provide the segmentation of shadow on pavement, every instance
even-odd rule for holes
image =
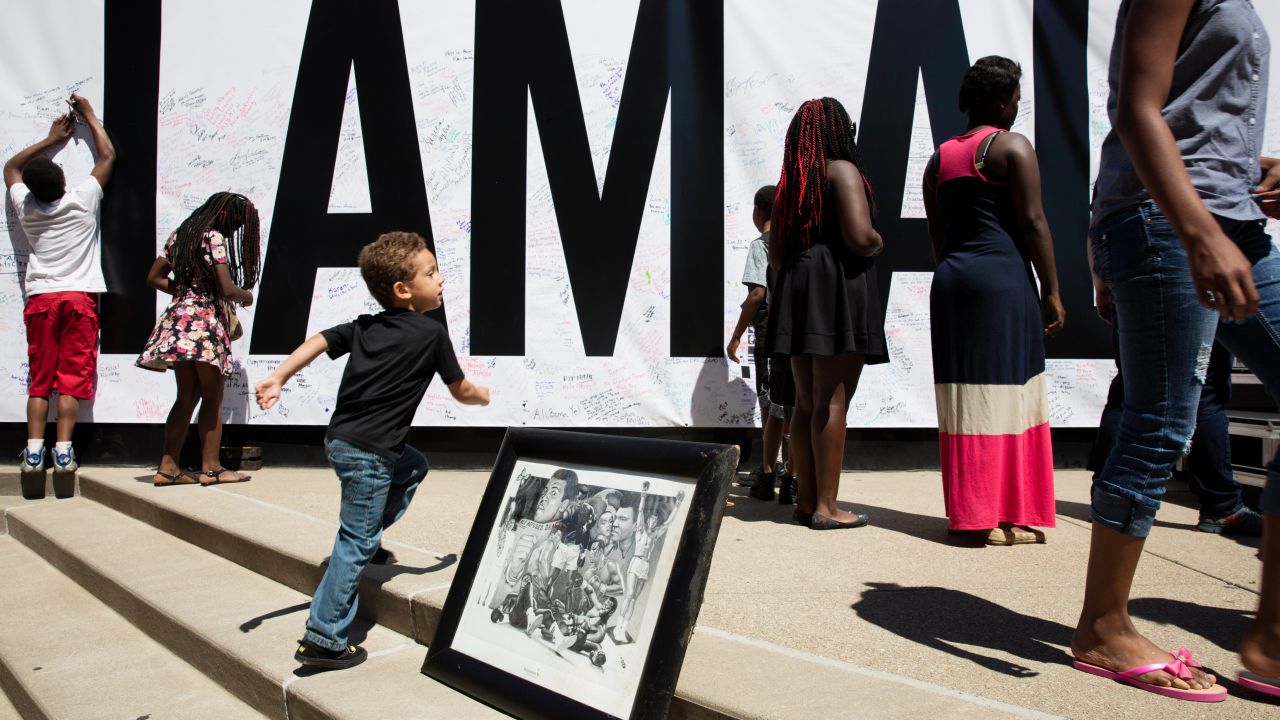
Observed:
[[[839,502],[841,507],[851,512],[867,513],[870,517],[869,527],[880,528],[949,546],[981,548],[985,544],[964,536],[952,536],[947,533],[948,523],[945,517],[912,513],[890,508],[858,503]],[[792,516],[795,505],[781,505],[775,501],[762,501],[750,497],[748,488],[735,484],[730,487],[728,498],[734,505],[724,509],[724,515],[746,522],[771,522],[788,525],[793,524]]]
[[[1030,662],[1059,664],[1069,662],[1071,656],[1061,648],[1069,647],[1073,628],[1054,622],[1021,614],[987,600],[964,592],[938,587],[904,587],[894,583],[867,583],[868,587],[851,607],[860,618],[911,641],[974,663],[987,669],[1016,678],[1027,678],[1039,675],[1037,670],[996,657],[988,656],[959,646],[976,646],[1002,652]]]
[[[1233,652],[1237,650],[1246,630],[1254,615],[1253,611],[1212,607],[1184,601],[1159,598],[1139,598],[1130,601],[1130,615],[1153,622],[1180,628],[1189,633],[1200,636],[1225,650]]]

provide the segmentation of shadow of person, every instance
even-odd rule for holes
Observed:
[[[1192,634],[1200,636],[1228,652],[1236,652],[1248,626],[1254,618],[1254,612],[1237,609],[1214,607],[1184,601],[1161,598],[1140,598],[1129,601],[1129,614],[1158,624],[1174,626]]]
[[[249,418],[252,389],[249,385],[249,379],[246,367],[239,359],[232,359],[232,373],[225,378],[222,412],[224,424],[243,424],[248,422]]]
[[[441,556],[436,556],[436,563],[423,567],[414,567],[396,563],[385,565],[367,565],[362,577],[376,584],[382,585],[395,577],[402,575],[412,575],[419,576],[441,571],[457,563],[457,555],[452,553]],[[329,562],[327,557],[325,563]]]
[[[961,591],[937,587],[903,587],[894,583],[866,583],[869,587],[851,607],[862,619],[922,645],[970,661],[987,669],[1017,678],[1035,677],[1039,671],[996,657],[984,655],[960,646],[977,646],[1003,652],[1030,662],[1059,664],[1070,660],[1069,654],[1061,648],[1068,648],[1074,629],[1058,623],[1021,614],[992,602]]]
[[[756,426],[757,400],[753,386],[743,379],[736,364],[732,364],[725,357],[705,358],[695,381],[690,399],[691,424],[696,427]]]
[[[1088,504],[1059,499],[1056,502],[1055,513],[1060,516],[1066,517],[1086,523],[1092,523],[1091,512],[1091,506]]]
[[[248,633],[260,627],[263,621],[289,615],[297,612],[309,610],[310,606],[310,601],[283,608],[251,618],[240,625],[239,630],[243,633]]]

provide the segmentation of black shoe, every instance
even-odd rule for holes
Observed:
[[[762,471],[756,470],[745,476],[737,473],[735,483],[740,486],[750,488],[755,486],[758,474]]]
[[[380,545],[371,558],[369,562],[374,565],[389,565],[396,564],[397,558],[395,554]]]
[[[337,651],[322,647],[305,639],[299,641],[299,646],[294,656],[295,661],[305,666],[329,669],[346,669],[363,663],[368,657],[367,652],[359,646],[350,645],[344,650]]]
[[[1202,532],[1217,534],[1258,537],[1262,536],[1263,519],[1260,514],[1244,506],[1228,516],[1213,518],[1201,516],[1195,530]]]
[[[853,520],[844,522],[838,521],[820,514],[815,513],[810,520],[809,527],[813,530],[827,530],[861,528],[869,523],[869,516],[861,513],[855,515]]]
[[[787,471],[784,466],[780,466],[778,473],[778,484],[779,486],[777,498],[779,504],[788,505],[796,505],[797,483],[796,478]]]
[[[766,473],[762,470],[757,470],[750,475],[755,481],[749,492],[749,496],[758,500],[768,501],[773,500],[775,496],[774,483],[774,474],[770,473]]]

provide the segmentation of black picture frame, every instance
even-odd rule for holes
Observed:
[[[735,446],[538,429],[510,428],[506,433],[443,608],[441,618],[421,671],[484,703],[515,716],[531,720],[573,718],[588,720],[657,720],[667,716],[685,654],[698,615],[729,487],[738,463],[739,449]],[[670,525],[666,542],[675,552],[629,715],[618,716],[584,703],[460,651],[453,646],[483,558],[507,498],[512,473],[519,460],[587,466],[612,472],[660,475],[687,485],[685,500],[690,504],[683,525]]]

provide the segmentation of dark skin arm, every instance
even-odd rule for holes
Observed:
[[[1263,156],[1260,160],[1263,177],[1258,186],[1252,190],[1255,200],[1259,202],[1260,207],[1267,216],[1273,218],[1280,218],[1280,159],[1276,158]]]
[[[172,295],[173,291],[170,275],[172,267],[167,258],[162,256],[156,258],[148,273],[147,280],[147,285],[161,292]]]
[[[856,255],[868,257],[878,254],[883,248],[883,240],[872,225],[864,181],[856,166],[851,162],[844,160],[832,160],[827,162],[826,185],[836,203],[836,211],[841,227],[843,244],[848,251]]]
[[[941,250],[945,236],[941,219],[941,211],[938,206],[936,194],[936,187],[938,172],[938,155],[935,151],[925,170],[923,178],[922,195],[926,213],[928,227],[935,263],[941,259]]]
[[[986,167],[991,174],[1005,179],[1009,186],[1014,213],[1040,283],[1044,330],[1046,336],[1053,336],[1063,330],[1065,311],[1060,298],[1052,238],[1043,209],[1038,161],[1034,149],[1025,137],[1017,133],[1001,133],[994,138],[989,148]]]
[[[22,181],[21,174],[22,169],[30,160],[47,151],[61,146],[72,136],[74,122],[70,114],[64,114],[54,120],[46,137],[30,146],[18,152],[4,164],[3,172],[6,189]]]
[[[785,251],[784,240],[779,232],[771,232],[768,247],[768,262],[770,267],[776,271],[781,269],[785,258]],[[771,227],[775,228],[782,227],[779,223],[779,219],[782,209],[780,204],[775,203],[771,217]]]
[[[746,298],[741,306],[741,310],[736,327],[726,348],[726,355],[734,362],[740,362],[737,352],[740,344],[742,335],[755,317],[759,308],[763,303],[766,297],[766,288],[758,285],[749,285],[749,290]]]
[[[252,305],[254,297],[252,292],[241,288],[235,284],[225,263],[213,263],[215,279],[218,285],[220,297],[245,307]],[[215,240],[223,240],[222,236],[216,231],[209,231],[207,235]]]
[[[84,120],[92,135],[97,155],[94,167],[91,174],[103,188],[108,183],[112,174],[116,157],[114,146],[105,131],[93,108],[87,99],[77,94],[72,94],[71,99],[68,103],[73,111],[79,114]]]
[[[1253,282],[1251,266],[1239,249],[1222,231],[1192,185],[1171,132],[1161,114],[1170,89],[1175,58],[1194,0],[1133,0],[1124,30],[1116,124],[1115,129],[1144,185],[1168,219],[1186,249],[1192,277],[1200,304],[1217,310],[1222,321],[1244,320],[1257,311],[1259,297]]]

